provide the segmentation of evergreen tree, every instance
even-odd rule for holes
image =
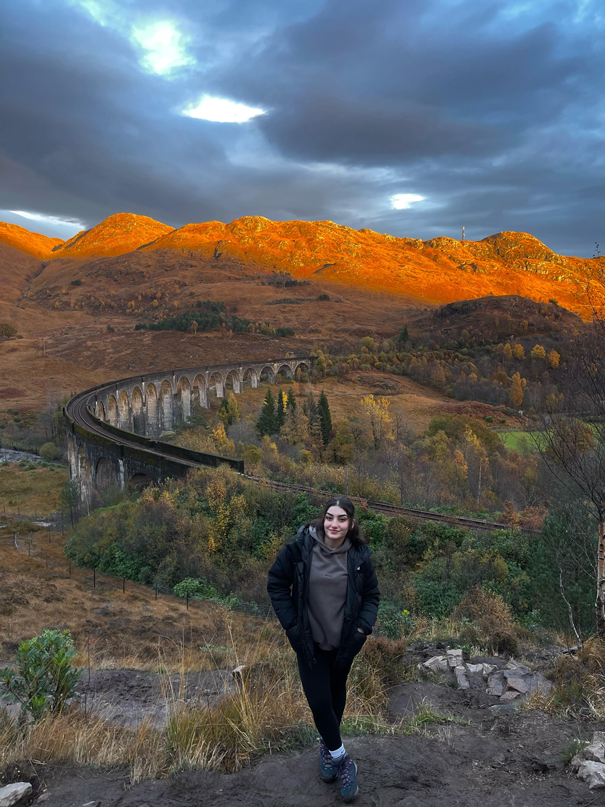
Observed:
[[[409,340],[409,335],[407,326],[404,326],[401,330],[398,339],[399,342],[405,343]]]
[[[303,411],[309,420],[310,423],[316,418],[318,413],[317,404],[313,394],[310,390],[303,405]]]
[[[289,387],[287,395],[287,402],[286,400],[287,409],[294,413],[296,410],[297,405],[296,402],[293,389]]]
[[[259,436],[269,435],[273,434],[277,431],[276,426],[276,420],[275,403],[270,387],[267,391],[264,403],[259,417],[257,421],[256,428]]]
[[[332,423],[330,410],[328,400],[323,390],[322,391],[318,400],[317,408],[320,421],[321,434],[324,445],[328,444],[330,438],[330,434],[332,430]]]
[[[282,389],[280,388],[277,399],[277,403],[275,420],[276,426],[276,431],[279,431],[285,422],[286,410],[286,397]]]
[[[233,392],[230,392],[228,398],[223,398],[219,407],[218,416],[223,423],[225,427],[229,427],[240,420],[241,415],[236,398]]]

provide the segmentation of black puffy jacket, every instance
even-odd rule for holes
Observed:
[[[310,665],[315,665],[314,645],[308,614],[308,585],[314,540],[307,527],[301,527],[294,541],[282,548],[269,572],[267,589],[275,612],[294,650],[304,656]],[[368,634],[372,632],[376,620],[380,596],[377,579],[370,557],[372,550],[365,545],[350,546],[347,555],[348,582],[341,641],[336,658],[336,666],[345,667],[362,648]]]

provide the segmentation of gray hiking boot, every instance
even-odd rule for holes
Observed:
[[[334,782],[338,776],[337,767],[331,756],[330,752],[323,740],[321,740],[319,750],[319,767],[320,777],[324,782],[329,783]]]
[[[339,780],[341,797],[345,803],[351,802],[356,796],[358,792],[358,788],[356,780],[357,766],[347,753],[344,757],[338,764],[337,769],[337,775]]]

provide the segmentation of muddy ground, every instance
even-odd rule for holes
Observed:
[[[537,711],[505,713],[492,711],[493,700],[479,692],[459,692],[446,685],[410,683],[392,689],[390,718],[411,717],[424,699],[440,712],[455,716],[459,721],[429,727],[427,736],[366,736],[345,738],[346,747],[358,764],[360,792],[356,804],[362,807],[586,807],[605,803],[605,794],[591,791],[572,775],[562,759],[572,739],[589,737],[603,726],[552,717]],[[193,805],[220,807],[327,807],[341,803],[336,785],[326,785],[317,778],[317,750],[313,749],[285,755],[266,756],[237,774],[186,771],[164,780],[144,781],[132,787],[127,771],[101,772],[79,768],[35,766],[38,777],[36,804],[41,798],[47,807],[79,807],[93,801],[100,807],[182,807]],[[155,682],[142,672],[130,681],[115,670],[104,679],[107,690],[111,680],[117,687],[111,697],[122,700],[123,709],[134,692],[133,704],[145,709],[157,694]],[[196,696],[203,681],[191,681],[191,693]],[[221,681],[206,682],[208,690],[221,685]],[[96,692],[100,695],[103,678],[96,680]]]

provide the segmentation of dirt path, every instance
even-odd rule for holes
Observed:
[[[510,714],[493,714],[486,700],[472,693],[457,692],[448,687],[434,684],[404,684],[392,690],[391,717],[413,714],[424,697],[440,711],[452,714],[464,722],[432,726],[428,736],[359,737],[346,738],[347,749],[358,763],[360,791],[356,804],[360,807],[567,807],[605,804],[605,796],[593,792],[571,775],[562,758],[572,739],[590,736],[599,726],[555,718],[536,711]],[[80,807],[87,802],[98,801],[101,807],[184,807],[190,805],[221,807],[328,807],[341,803],[336,785],[325,785],[316,777],[317,753],[315,749],[306,752],[263,757],[257,764],[231,775],[208,772],[184,772],[164,780],[145,781],[130,787],[127,772],[100,773],[78,769],[39,770],[47,807]]]

